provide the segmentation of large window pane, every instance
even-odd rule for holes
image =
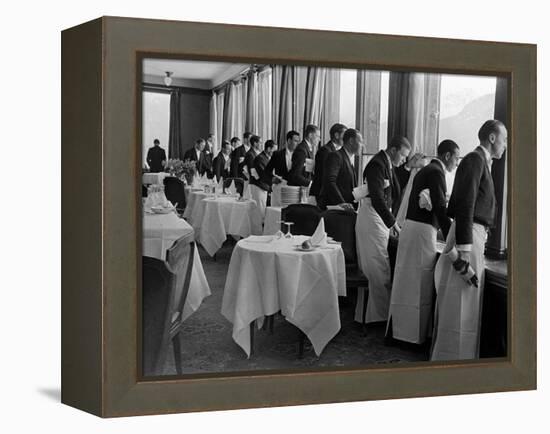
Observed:
[[[465,76],[461,75],[447,75],[442,75],[441,86],[439,133],[439,142],[445,139],[452,139],[460,146],[462,156],[471,151],[479,144],[477,136],[478,131],[483,122],[494,117],[496,82],[496,77]]]
[[[168,148],[170,113],[170,95],[166,93],[144,91],[142,94],[143,123],[142,138],[142,142],[143,164],[145,165],[148,148],[152,147],[154,139],[159,139],[161,147],[165,149],[168,156]]]
[[[379,149],[385,149],[387,145],[388,139],[387,135],[388,129],[388,113],[389,91],[389,71],[383,71],[381,74],[381,82],[380,105],[380,128]]]
[[[356,103],[357,81],[357,70],[341,70],[340,95],[340,118],[339,122],[344,124],[349,128],[356,128]]]

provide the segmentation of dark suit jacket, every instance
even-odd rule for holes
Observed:
[[[274,173],[279,176],[288,181],[288,175],[289,173],[286,162],[286,149],[284,148],[274,152],[265,170],[270,175]]]
[[[496,201],[493,180],[483,150],[478,146],[475,150],[466,155],[462,160],[457,170],[447,212],[448,216],[456,220],[456,241],[457,245],[466,244],[472,244],[472,226],[474,222],[481,224],[487,227],[493,227],[496,209]]]
[[[270,159],[265,152],[261,152],[254,160],[253,165],[260,178],[257,180],[253,177],[251,177],[250,183],[253,184],[266,191],[271,191],[272,179],[272,175],[266,171],[266,168],[270,160]]]
[[[242,170],[245,164],[244,160],[241,162],[239,162],[240,159],[245,157],[246,151],[244,144],[234,149],[231,155],[231,173],[232,177],[244,178],[243,172]]]
[[[184,160],[188,160],[195,161],[196,163],[196,167],[198,174],[202,176],[205,171],[206,171],[206,164],[204,151],[200,153],[200,158],[201,159],[197,160],[196,149],[193,147],[185,152],[184,156]]]
[[[251,177],[251,169],[254,168],[254,162],[255,158],[260,154],[256,154],[256,150],[255,152],[252,147],[251,147],[247,153],[245,154],[245,158],[243,166],[243,168],[246,167],[249,175],[249,181]],[[245,176],[243,172],[243,174],[243,179]]]
[[[209,152],[203,151],[204,159],[204,170],[207,174],[208,179],[209,178],[213,178],[214,177],[213,168],[213,159],[214,157],[212,152]]]
[[[230,168],[227,170],[225,170],[225,160],[222,152],[220,151],[216,157],[214,158],[213,165],[213,172],[216,179],[219,183],[220,178],[222,178],[226,179],[231,177],[231,173]]]
[[[310,190],[309,194],[319,198],[323,182],[324,170],[324,164],[327,157],[329,153],[336,151],[334,144],[330,140],[328,143],[321,147],[317,152],[315,156],[315,165],[313,179]]]
[[[446,185],[445,170],[442,163],[438,160],[434,159],[426,166],[419,171],[414,178],[408,204],[406,218],[418,222],[430,224],[436,227],[440,227],[445,239],[446,239],[451,223],[446,211]],[[429,189],[432,206],[432,211],[419,207],[419,193],[425,189]]]
[[[156,173],[161,172],[165,169],[162,165],[162,161],[166,161],[166,154],[164,149],[159,146],[154,146],[148,149],[147,158],[147,164],[149,165],[150,171]]]
[[[292,156],[292,166],[289,172],[288,180],[288,184],[292,186],[309,186],[311,179],[311,173],[306,172],[305,167],[305,162],[306,158],[312,159],[313,157],[306,142],[302,141],[296,148]]]
[[[399,197],[401,192],[398,180],[385,151],[380,151],[369,161],[363,173],[363,177],[367,184],[372,205],[383,221],[386,226],[390,229],[395,223],[395,218],[392,212],[392,208],[394,199]],[[384,185],[387,180],[388,186],[384,188]],[[394,209],[397,213],[397,209]]]
[[[324,176],[320,194],[320,205],[323,209],[328,205],[337,205],[341,203],[353,203],[354,199],[352,191],[357,185],[357,179],[354,169],[343,147],[338,151],[328,153],[323,170]]]

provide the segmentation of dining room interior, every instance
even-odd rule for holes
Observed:
[[[431,261],[422,295],[407,298],[413,314],[403,313],[407,326],[414,330],[415,339],[400,338],[396,329],[403,302],[394,299],[396,275],[406,269],[400,264],[424,253],[398,252],[409,221],[417,176],[435,160],[443,158],[444,143],[454,142],[458,168],[443,171],[447,202],[456,189],[455,179],[466,156],[479,150],[484,122],[495,119],[499,126],[508,125],[508,79],[478,72],[444,73],[309,65],[225,62],[154,57],[143,59],[140,93],[141,157],[139,178],[143,244],[139,315],[142,341],[139,356],[144,377],[264,371],[332,369],[402,365],[440,360],[434,357],[434,343],[446,313],[436,281],[436,262],[448,253],[449,239],[438,224],[429,224],[437,254]],[[476,271],[480,284],[470,285],[479,299],[475,352],[456,359],[506,357],[508,349],[507,168],[505,151],[501,158],[493,157],[488,169],[495,200],[494,221],[488,226],[483,243],[483,268]],[[363,236],[372,229],[362,223],[361,208],[375,207],[369,167],[390,149],[408,150],[400,166],[389,164],[390,181],[382,186],[384,199],[390,191],[392,224],[382,231],[386,237],[380,258],[387,266],[386,294],[379,296],[376,282],[363,247],[371,241]]]

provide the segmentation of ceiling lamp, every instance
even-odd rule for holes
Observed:
[[[170,86],[172,83],[172,77],[171,77],[173,73],[171,72],[166,71],[165,74],[167,75],[164,78],[164,82],[166,86]]]

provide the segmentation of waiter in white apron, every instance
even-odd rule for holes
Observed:
[[[459,159],[459,147],[453,140],[444,140],[437,147],[437,157],[415,175],[406,205],[406,218],[400,233],[392,288],[388,323],[386,333],[396,339],[416,344],[424,343],[431,327],[432,300],[434,285],[434,270],[437,258],[436,246],[437,228],[440,227],[446,239],[452,221],[447,215],[445,171],[451,172],[457,167]]]
[[[437,263],[435,271],[435,282],[437,294],[433,342],[431,360],[445,360],[474,359],[479,357],[479,347],[485,266],[484,249],[487,236],[487,228],[493,226],[496,209],[496,201],[490,167],[492,158],[500,159],[507,145],[507,130],[503,123],[497,120],[488,120],[483,124],[478,133],[480,144],[476,149],[465,156],[458,167],[453,188],[448,207],[448,216],[455,219],[450,229],[445,248]]]
[[[363,177],[368,189],[368,197],[361,198],[356,225],[356,240],[359,265],[369,282],[369,295],[365,317],[365,323],[387,321],[391,288],[391,271],[389,257],[387,249],[391,229],[397,237],[400,229],[392,212],[393,202],[399,197],[400,193],[399,183],[392,168],[402,164],[410,152],[411,146],[407,138],[400,136],[394,136],[390,141],[386,150],[379,151],[369,162],[365,168]],[[363,322],[362,311],[364,291],[358,291],[355,321]]]

